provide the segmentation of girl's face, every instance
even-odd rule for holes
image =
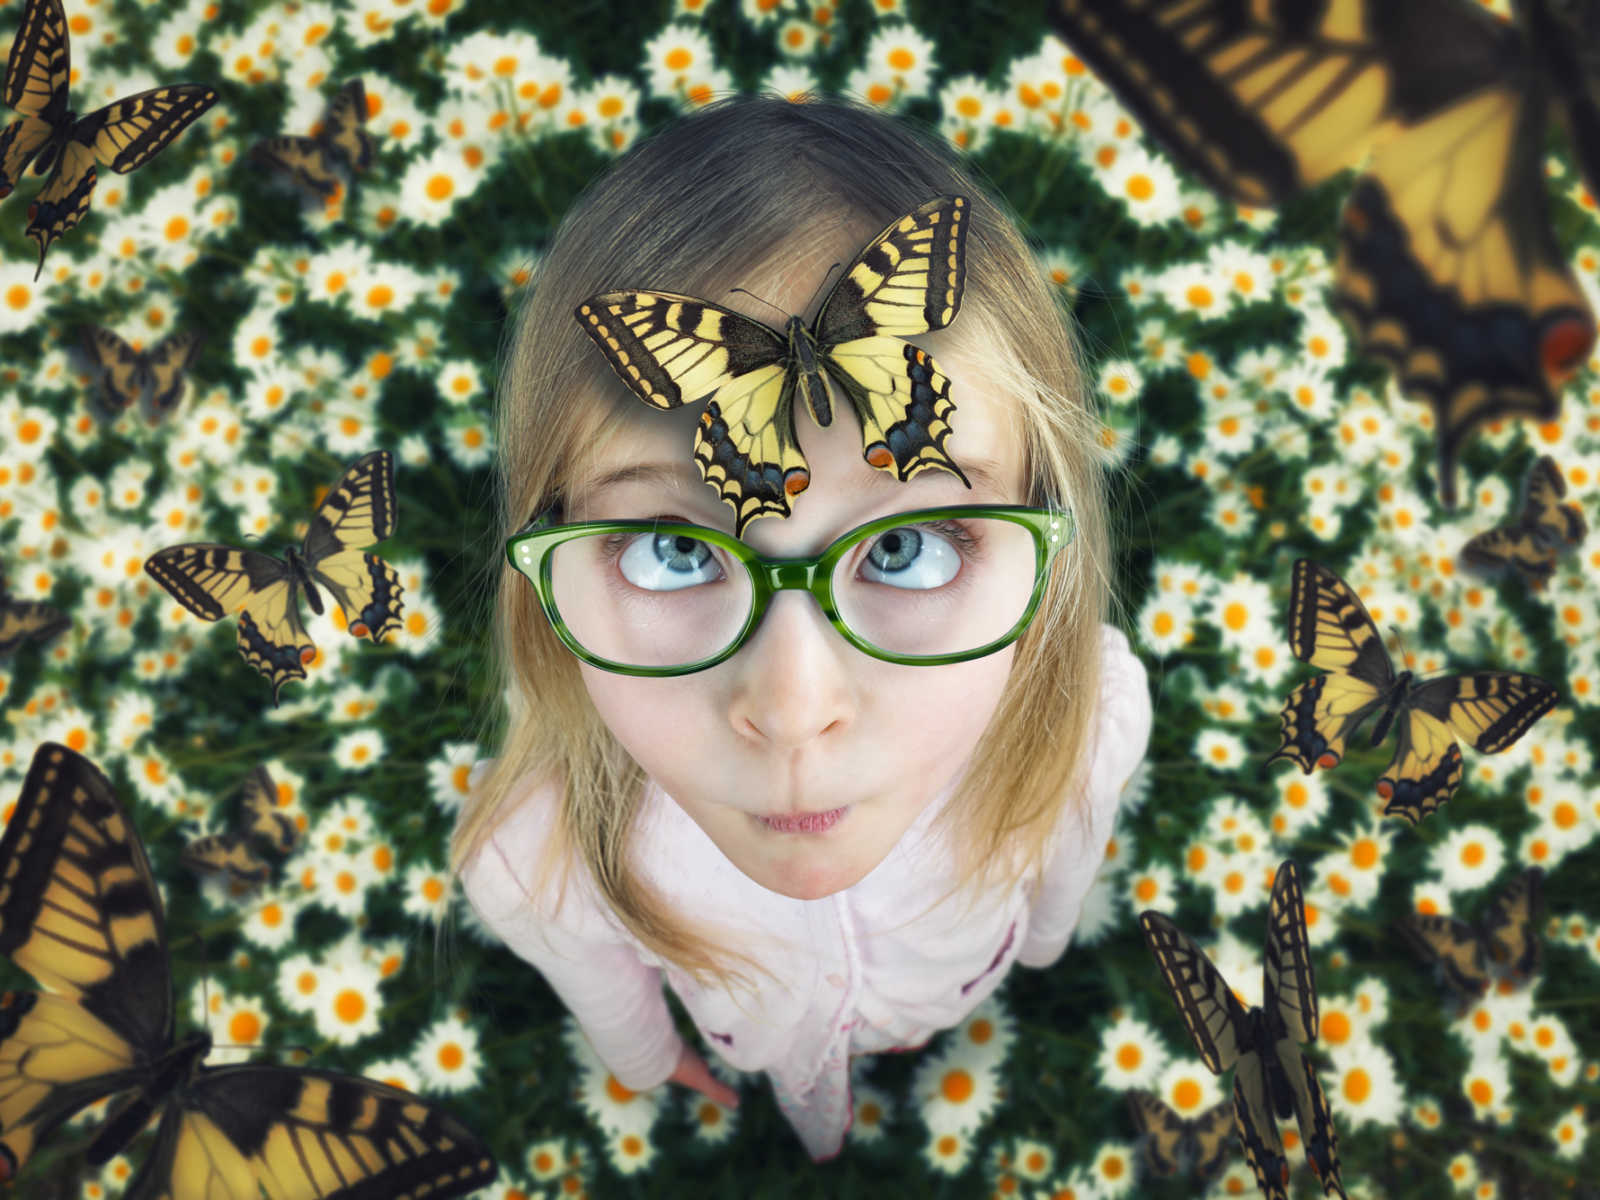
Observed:
[[[983,658],[942,666],[903,666],[872,658],[844,641],[807,592],[777,592],[749,641],[730,659],[693,675],[659,678],[628,677],[581,664],[591,701],[622,745],[738,868],[757,884],[788,897],[812,901],[849,888],[875,869],[931,800],[957,779],[999,702],[1016,644]],[[983,360],[945,330],[914,337],[951,379],[952,432],[944,448],[974,484],[970,491],[947,470],[927,469],[905,482],[864,462],[860,426],[837,390],[831,426],[819,429],[797,395],[797,430],[810,472],[809,488],[791,500],[791,516],[758,518],[746,528],[744,543],[769,556],[813,555],[862,522],[911,509],[952,504],[1023,503],[1020,436],[1009,420],[1013,406],[990,390]],[[593,478],[632,464],[669,463],[681,473],[676,485],[630,480],[600,490],[572,489],[584,507],[572,520],[646,518],[659,514],[732,533],[732,511],[700,477],[690,452],[702,404],[660,414],[638,405],[607,443]],[[764,279],[742,285],[790,311],[800,311],[831,262],[847,263],[858,247],[841,242],[763,291]],[[843,816],[821,832],[784,832],[759,819],[841,809]],[[740,292],[712,300],[771,324],[774,314]]]

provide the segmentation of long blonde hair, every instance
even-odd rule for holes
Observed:
[[[1000,882],[1033,877],[1062,812],[1082,794],[1100,673],[1100,627],[1113,601],[1101,429],[1085,390],[1072,328],[1011,217],[932,134],[853,102],[742,95],[719,100],[641,142],[588,187],[564,218],[525,292],[504,355],[498,395],[498,531],[495,547],[592,470],[595,449],[610,422],[642,410],[574,319],[574,307],[593,294],[618,287],[655,287],[714,299],[817,228],[851,228],[861,243],[935,194],[960,193],[971,199],[964,300],[951,332],[992,359],[994,392],[1015,397],[1024,446],[1025,504],[1058,505],[1073,515],[1074,539],[1058,557],[1036,618],[1019,639],[1005,693],[933,831],[957,847],[957,877],[950,887],[974,900]],[[535,878],[560,878],[560,896],[579,859],[618,919],[643,945],[703,983],[750,982],[732,963],[760,964],[681,920],[630,867],[629,841],[646,783],[644,772],[605,726],[587,696],[576,658],[556,639],[529,584],[501,556],[495,586],[493,692],[505,701],[498,756],[463,808],[451,841],[450,870],[456,875],[525,792],[519,780],[562,781],[562,803]]]

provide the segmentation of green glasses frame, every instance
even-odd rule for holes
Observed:
[[[1039,606],[1055,555],[1073,538],[1072,514],[1063,510],[1007,505],[944,506],[903,512],[870,521],[851,529],[814,557],[766,558],[726,532],[687,523],[638,520],[555,523],[559,504],[545,510],[505,542],[508,562],[533,583],[547,618],[564,644],[583,661],[608,672],[641,677],[661,677],[691,674],[719,664],[740,650],[764,616],[770,599],[778,590],[793,589],[811,592],[831,624],[847,642],[872,657],[901,665],[943,665],[983,657],[1008,645],[1027,627]],[[904,656],[882,651],[854,635],[841,621],[831,592],[832,571],[839,559],[864,538],[916,521],[987,517],[1004,519],[1028,528],[1033,536],[1036,550],[1036,579],[1025,613],[1006,634],[977,649],[942,656]],[[725,650],[707,659],[677,667],[637,667],[614,662],[590,653],[575,640],[554,604],[549,551],[568,541],[595,534],[637,531],[687,536],[722,548],[746,567],[752,583],[752,607],[744,627]]]

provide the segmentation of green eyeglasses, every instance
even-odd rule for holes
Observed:
[[[1071,514],[1055,509],[1002,505],[948,506],[897,513],[856,526],[814,557],[766,558],[726,532],[691,524],[652,520],[558,523],[559,504],[540,514],[505,543],[509,562],[533,583],[547,618],[565,645],[583,661],[608,672],[645,677],[675,676],[705,670],[735,655],[759,624],[774,593],[784,589],[808,590],[845,641],[872,657],[903,665],[941,665],[978,658],[998,651],[1021,635],[1038,608],[1054,557],[1073,537]]]

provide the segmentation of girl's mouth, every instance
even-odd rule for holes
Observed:
[[[758,820],[770,830],[785,833],[819,833],[831,828],[850,810],[848,806],[824,812],[777,817],[759,816]]]

